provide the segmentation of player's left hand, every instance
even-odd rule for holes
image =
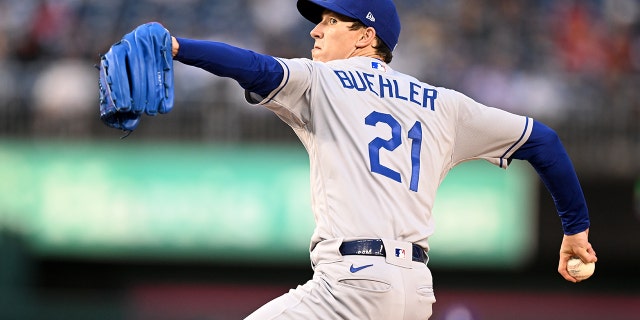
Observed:
[[[566,280],[574,283],[580,281],[568,274],[567,267],[567,263],[571,257],[579,257],[584,263],[595,262],[597,261],[596,253],[588,240],[588,235],[589,229],[573,235],[564,235],[561,246],[559,260],[558,271]]]
[[[100,118],[107,126],[127,131],[133,131],[138,125],[142,114],[152,115],[168,113],[173,107],[174,90],[173,75],[172,38],[167,29],[157,22],[152,22],[141,25],[126,35],[118,42],[113,45],[107,53],[101,56],[99,67]]]

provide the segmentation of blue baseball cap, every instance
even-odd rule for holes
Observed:
[[[401,23],[395,6],[392,0],[297,0],[297,7],[302,16],[308,20],[316,24],[320,22],[322,18],[322,14],[325,9],[358,20],[368,27],[373,27],[376,31],[377,36],[393,51],[396,47],[401,29]]]

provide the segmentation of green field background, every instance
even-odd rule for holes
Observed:
[[[0,142],[0,214],[0,226],[23,236],[34,252],[47,256],[74,256],[86,258],[177,260],[184,259],[278,263],[299,263],[308,261],[309,240],[314,227],[310,204],[308,159],[303,147],[287,145],[141,144],[125,141],[108,143]],[[509,268],[521,266],[532,255],[535,243],[532,175],[527,168],[516,164],[506,172],[481,160],[458,165],[446,178],[439,192],[434,211],[437,223],[436,233],[431,240],[433,264]]]

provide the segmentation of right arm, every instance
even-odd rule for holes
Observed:
[[[571,161],[557,134],[552,129],[538,121],[534,121],[531,135],[525,143],[513,154],[512,158],[528,161],[533,167],[552,196],[562,223],[564,234],[573,235],[584,231],[590,227],[587,205],[578,179]]]
[[[588,239],[588,234],[590,223],[586,202],[578,179],[570,159],[556,133],[551,129],[542,123],[535,121],[532,132],[526,143],[513,154],[513,158],[526,160],[532,165],[551,194],[562,223],[564,235],[560,248],[558,271],[567,281],[578,282],[567,271],[567,263],[572,256],[579,256],[583,262],[596,262],[597,258],[594,250]]]

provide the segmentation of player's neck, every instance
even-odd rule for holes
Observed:
[[[350,55],[346,58],[359,57],[368,57],[377,59],[383,61],[383,58],[376,52],[375,48],[371,47],[367,47],[363,48],[358,48]]]

